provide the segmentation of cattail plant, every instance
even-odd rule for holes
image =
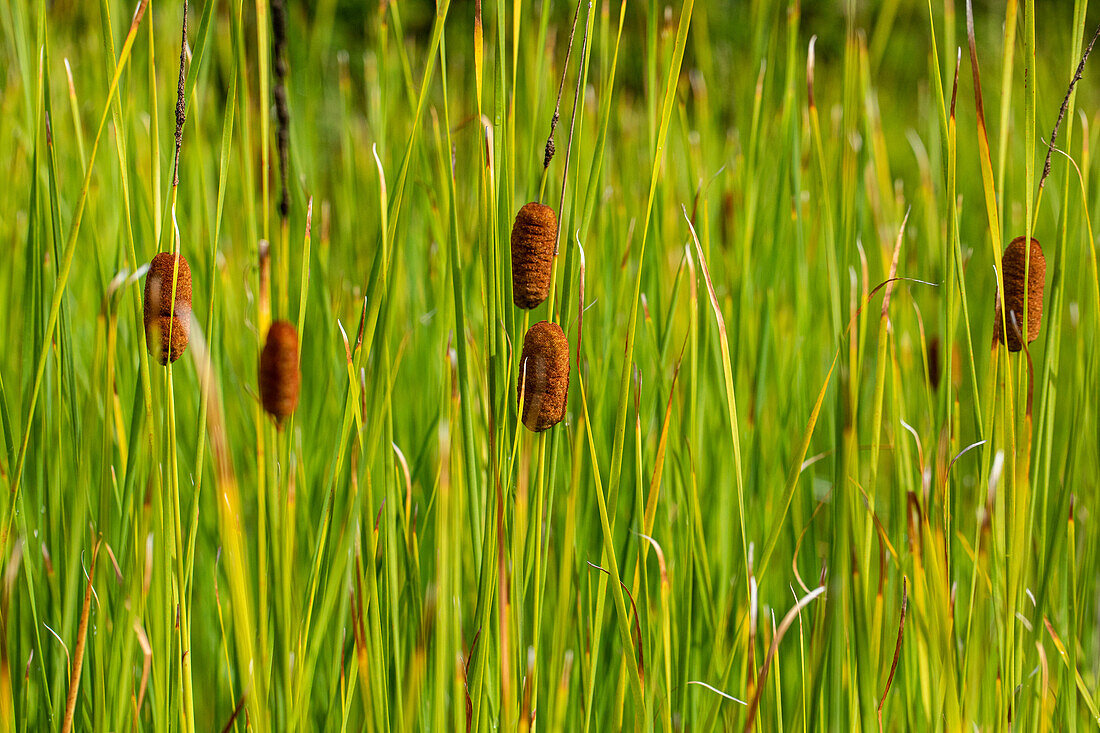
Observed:
[[[272,323],[268,331],[264,348],[261,353],[259,368],[259,384],[263,408],[280,424],[293,413],[298,403],[300,384],[300,374],[298,360],[299,343],[295,327],[288,322],[279,320]]]
[[[275,84],[273,91],[277,121],[277,146],[282,187],[278,206],[281,219],[285,222],[289,213],[288,168],[289,114],[285,81],[288,68],[286,57],[286,13],[284,0],[273,0],[270,4],[272,23],[272,35]]]
[[[547,321],[542,321],[530,327],[524,338],[519,373],[518,392],[522,407],[522,422],[531,431],[540,432],[553,426],[564,418],[568,394],[569,372],[569,345],[564,333],[558,324]]]
[[[927,342],[927,360],[928,380],[934,391],[937,390],[941,380],[941,361],[940,354],[941,344],[939,336],[934,336]]]
[[[1000,342],[1002,332],[1007,325],[1007,345],[1010,352],[1019,352],[1023,345],[1021,338],[1024,327],[1024,310],[1025,291],[1027,299],[1027,318],[1026,331],[1028,344],[1036,340],[1041,325],[1046,264],[1039,241],[1032,237],[1029,256],[1025,237],[1017,237],[1006,248],[1002,257],[1002,274],[1004,285],[1004,293],[997,303],[994,325],[994,345]],[[1009,311],[1014,316],[1015,326],[1011,320],[1003,325],[1003,304],[1007,304]]]
[[[513,299],[516,306],[523,309],[533,309],[543,302],[549,294],[552,264],[555,252],[558,222],[555,211],[550,207],[536,201],[524,205],[516,215],[511,235]]]
[[[176,255],[162,251],[151,261],[146,279],[144,293],[144,324],[148,349],[162,365],[176,361],[188,346],[192,296],[192,280],[188,262],[182,255],[178,255],[178,270],[176,264]],[[174,276],[175,299],[172,297]]]
[[[957,343],[946,342],[938,336],[933,336],[928,340],[926,353],[929,384],[935,392],[945,380],[956,389],[960,388],[962,381],[962,357]],[[950,354],[950,372],[948,368],[948,354]]]

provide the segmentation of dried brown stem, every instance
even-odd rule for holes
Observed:
[[[555,153],[554,133],[560,114],[560,107],[569,60],[580,9],[582,4],[582,0],[578,0],[573,20],[559,86],[554,114],[552,118],[549,134],[544,151],[544,170],[548,167]]]
[[[882,728],[882,710],[885,700],[894,678],[899,659],[904,630],[904,625],[908,602],[907,589],[907,578],[903,577],[903,590],[902,603],[899,621],[898,635],[895,650],[889,675],[877,709],[877,713],[880,731]]]
[[[186,116],[185,90],[186,82],[187,36],[187,2],[184,0],[178,82],[177,91],[177,100],[175,110],[176,120],[173,180],[173,186],[179,186],[179,163],[183,132]]]
[[[289,131],[289,114],[285,81],[287,73],[286,46],[286,14],[284,0],[270,0],[273,36],[273,58],[275,82],[273,91],[277,118],[277,146],[282,187],[279,203],[280,218],[285,222],[288,218],[289,208],[288,163]]]
[[[1051,159],[1060,126],[1068,109],[1069,101],[1078,82],[1082,78],[1085,64],[1097,40],[1100,36],[1100,25],[1096,31],[1085,50],[1061,104],[1058,117],[1052,132],[1038,189],[1042,190],[1051,169]]]

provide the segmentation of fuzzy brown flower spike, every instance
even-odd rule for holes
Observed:
[[[1029,344],[1036,339],[1041,326],[1046,265],[1044,255],[1038,240],[1031,238],[1030,265],[1025,237],[1016,237],[1005,250],[1002,259],[1002,274],[1004,285],[1004,301],[1015,318],[1016,328],[1010,320],[1007,324],[1007,345],[1010,352],[1018,352],[1022,349],[1021,333],[1024,329],[1025,277],[1027,282],[1026,290],[1027,304],[1027,339]],[[1002,331],[1003,305],[999,302],[995,313],[994,332],[994,344],[999,343]]]
[[[523,309],[534,309],[546,299],[549,292],[552,264],[556,243],[558,222],[555,211],[551,207],[532,201],[521,208],[515,219],[511,235],[513,298],[516,306]]]
[[[565,335],[559,325],[548,321],[542,321],[532,326],[525,335],[520,364],[518,391],[522,401],[522,422],[531,431],[540,432],[553,426],[564,418],[569,382],[569,346]]]
[[[939,336],[934,336],[927,342],[927,360],[928,378],[933,390],[937,390],[939,385],[941,376],[940,341]]]
[[[176,256],[166,252],[156,254],[150,264],[144,288],[144,324],[149,352],[156,357],[161,365],[176,361],[188,346],[192,296],[192,280],[189,265],[183,255],[179,256],[178,270],[175,274],[175,300],[172,299],[173,273],[176,269]]]
[[[286,321],[276,321],[271,324],[268,332],[265,345],[261,353],[259,369],[259,385],[263,407],[280,424],[293,413],[298,403],[300,384],[300,373],[298,363],[298,337],[295,327]]]

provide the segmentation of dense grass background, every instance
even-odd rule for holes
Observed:
[[[208,0],[191,4],[179,188],[172,188],[182,3],[90,2],[23,0],[0,5],[0,142],[7,174],[0,190],[0,419],[0,724],[4,729],[509,730],[721,729],[1074,730],[1096,727],[1100,665],[1098,353],[1100,291],[1092,223],[1098,91],[1090,68],[1068,106],[1050,176],[1039,194],[1045,149],[1065,91],[1098,19],[1084,0],[977,2],[970,45],[965,2],[933,1],[584,3],[565,68],[574,4],[560,1],[289,3],[290,219],[280,223],[268,2]],[[517,424],[516,358],[526,325],[547,318],[562,324],[574,350],[566,421],[536,437]],[[1048,258],[1043,326],[1028,355],[990,347],[1001,249],[1031,230]],[[178,246],[195,277],[189,352],[167,370],[145,355],[140,302],[146,262]],[[562,220],[553,296],[530,315],[512,307],[508,237],[515,211],[541,196]],[[300,329],[302,390],[298,413],[279,431],[258,405],[257,358],[271,319],[290,319]],[[557,153],[544,176],[541,162],[564,66]]]

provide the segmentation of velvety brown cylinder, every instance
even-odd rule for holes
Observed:
[[[513,295],[514,304],[521,309],[534,309],[548,297],[552,264],[556,243],[558,222],[554,209],[535,201],[524,205],[516,215],[511,235],[511,244]]]
[[[569,378],[569,344],[563,331],[557,324],[547,321],[542,321],[532,326],[525,335],[520,363],[517,393],[522,399],[522,422],[530,431],[541,432],[563,420],[567,402]]]
[[[300,373],[298,363],[298,336],[294,326],[284,321],[275,321],[270,326],[260,358],[259,373],[259,384],[263,408],[280,423],[293,413],[298,403],[300,384]]]
[[[149,352],[163,365],[177,360],[188,346],[192,296],[192,280],[189,265],[184,257],[180,256],[176,274],[174,303],[172,299],[173,271],[177,269],[174,254],[163,252],[156,255],[150,263],[144,290],[143,318]]]
[[[1004,324],[1007,328],[1007,345],[1010,352],[1019,352],[1022,347],[1021,335],[1023,328],[1025,289],[1027,299],[1027,339],[1029,344],[1036,339],[1041,326],[1046,263],[1039,241],[1032,237],[1030,251],[1030,267],[1028,263],[1028,255],[1025,237],[1017,237],[1005,249],[1002,259],[1002,274],[1004,285],[1003,303],[1007,304],[1010,313],[1015,315],[1016,329],[1010,321]],[[994,324],[994,344],[998,343],[1002,333],[1002,304],[998,303]]]
[[[927,365],[929,382],[933,390],[937,390],[940,383],[941,375],[940,340],[938,336],[934,336],[927,342]]]

